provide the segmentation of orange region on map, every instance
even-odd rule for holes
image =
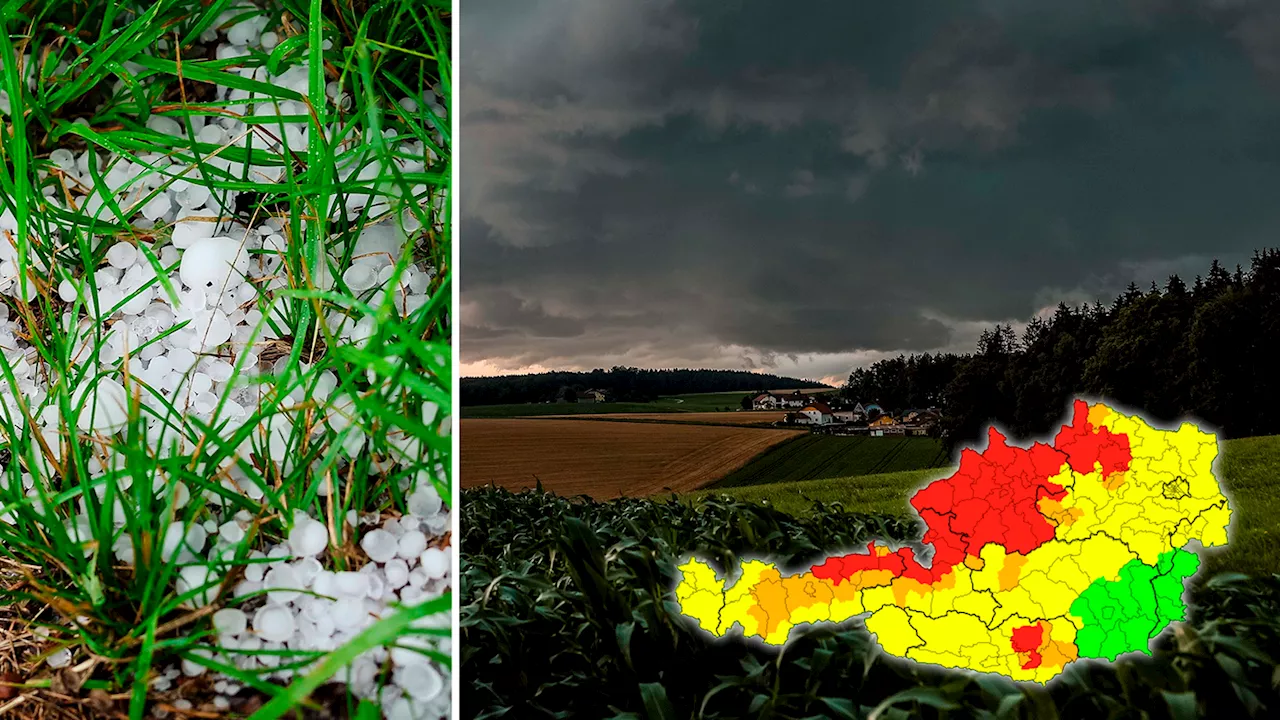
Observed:
[[[1046,682],[1079,657],[1111,657],[1119,650],[1148,652],[1151,639],[1186,612],[1180,593],[1199,562],[1183,549],[1194,540],[1204,547],[1225,546],[1231,510],[1212,469],[1219,448],[1215,437],[1186,422],[1176,430],[1162,430],[1106,406],[1075,401],[1071,421],[1048,443],[1015,448],[993,427],[985,450],[963,450],[957,472],[917,490],[910,502],[927,527],[921,543],[933,552],[927,564],[917,560],[914,549],[871,542],[865,551],[836,555],[797,573],[786,573],[767,560],[744,561],[726,577],[695,556],[683,561],[675,593],[684,613],[714,637],[735,631],[773,645],[783,645],[798,626],[861,617],[887,653],[921,662],[1002,674],[1017,680]],[[1163,594],[1108,608],[1111,585],[1157,586]]]

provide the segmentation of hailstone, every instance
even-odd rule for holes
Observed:
[[[228,288],[238,287],[243,281],[243,276],[249,270],[250,258],[242,243],[230,237],[218,236],[196,239],[183,253],[178,273],[184,284],[191,288],[210,290],[219,293]]]

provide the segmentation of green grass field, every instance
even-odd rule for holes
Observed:
[[[527,403],[462,407],[461,418],[502,418],[581,414],[676,412],[684,412],[676,406],[654,403]]]
[[[721,488],[792,483],[936,468],[948,464],[951,459],[938,440],[923,437],[875,438],[862,436],[844,437],[821,435],[806,435],[781,444],[716,483],[714,487]]]
[[[1235,514],[1227,549],[1206,553],[1205,575],[1232,570],[1253,575],[1280,573],[1280,527],[1275,520],[1280,514],[1280,488],[1275,480],[1280,476],[1280,436],[1227,440],[1221,467]],[[767,503],[793,515],[808,515],[815,501],[842,503],[846,509],[862,512],[907,515],[911,513],[907,501],[914,490],[931,481],[947,476],[953,469],[948,467],[931,469],[769,484],[705,490],[686,496],[693,499],[714,495],[725,495],[752,502]]]
[[[755,394],[747,391],[736,391],[732,392],[690,394],[661,397],[649,407],[667,407],[686,412],[712,412],[726,410],[733,411],[741,408],[741,401],[744,396]]]
[[[816,501],[827,503],[840,502],[848,509],[860,512],[899,515],[906,515],[911,512],[907,501],[913,490],[932,480],[947,476],[952,468],[934,468],[929,469],[844,477],[834,477],[815,480],[790,481],[742,486],[719,486],[689,494],[690,498],[727,495],[738,499],[770,504],[789,514],[806,515]]]

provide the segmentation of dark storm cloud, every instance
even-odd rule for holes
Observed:
[[[1121,0],[850,3],[809,3],[789,13],[768,2],[546,0],[530,3],[466,0],[461,20],[463,354],[475,371],[626,364],[782,368],[818,378],[888,353],[951,347],[966,349],[985,323],[1027,319],[1046,304],[1108,297],[1126,284],[1203,271],[1213,256],[1235,264],[1274,240],[1280,209],[1273,196],[1280,170],[1280,13],[1263,0]]]

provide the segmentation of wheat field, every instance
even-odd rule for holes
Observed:
[[[738,468],[771,447],[804,431],[661,423],[616,422],[546,419],[463,419],[459,427],[462,434],[461,480],[464,488],[492,484],[515,490],[532,487],[540,480],[544,488],[561,495],[587,495],[599,499],[627,496],[646,496],[669,491],[683,492],[700,488]]]

